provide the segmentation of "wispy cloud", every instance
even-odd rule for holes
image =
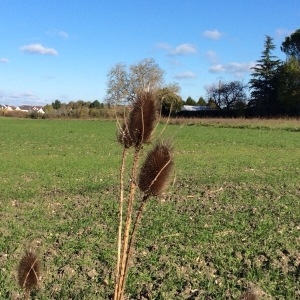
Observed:
[[[164,42],[159,42],[161,43],[157,43],[155,46],[155,48],[165,50],[170,50],[172,48],[169,44]]]
[[[8,91],[4,90],[0,90],[0,103],[3,104],[14,105],[16,106],[24,104],[37,105],[45,102],[40,99],[40,98],[29,90],[29,91],[22,92]]]
[[[9,63],[9,59],[7,58],[0,58],[0,63]]]
[[[53,29],[55,30],[50,30],[46,32],[47,35],[52,36],[58,36],[64,39],[67,39],[69,36],[70,35],[66,32],[62,30]]]
[[[191,44],[185,43],[179,45],[173,49],[171,50],[169,54],[174,55],[179,55],[196,54],[197,52],[197,51],[196,47]]]
[[[175,78],[178,79],[187,79],[196,78],[197,76],[194,72],[190,71],[186,71],[175,75]]]
[[[215,64],[216,64],[218,60],[218,56],[216,52],[211,50],[209,51],[207,51],[205,55],[208,59],[210,63]]]
[[[52,55],[54,56],[58,54],[58,52],[53,48],[49,48],[45,47],[40,44],[31,44],[29,45],[25,45],[21,47],[20,48],[21,51],[26,53],[35,54],[48,55]]]
[[[69,37],[68,33],[67,33],[64,31],[59,31],[58,34],[60,37],[67,39]]]
[[[255,62],[251,62],[243,63],[231,62],[233,63],[223,64],[216,64],[210,67],[209,70],[212,73],[228,73],[232,74],[236,77],[241,77],[245,74],[251,72],[251,68],[255,66],[256,63]]]
[[[215,29],[216,30],[207,30],[203,32],[203,36],[206,38],[214,40],[219,40],[222,36],[223,34],[219,31]]]
[[[197,52],[197,48],[193,45],[188,43],[184,43],[179,45],[175,47],[172,47],[170,44],[162,42],[163,43],[157,43],[155,47],[158,49],[165,50],[167,51],[168,55],[172,55],[174,56],[179,55],[183,55],[196,54]]]
[[[1,90],[0,93],[0,98],[21,99],[25,99],[36,100],[39,98],[31,92],[32,91],[20,92],[14,92]]]
[[[275,33],[275,37],[278,39],[284,39],[286,37],[291,35],[295,30],[290,30],[281,28],[277,28],[279,29],[276,29]]]

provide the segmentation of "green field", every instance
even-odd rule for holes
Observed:
[[[136,238],[136,247],[128,279],[127,294],[130,299],[238,299],[243,291],[253,286],[262,294],[261,299],[300,299],[300,120],[296,126],[280,126],[280,119],[275,125],[267,122],[262,126],[244,126],[240,123],[177,125],[167,125],[162,135],[174,143],[175,171],[173,183],[164,196],[158,199],[151,199],[143,217],[141,226]],[[43,267],[41,288],[34,294],[34,299],[109,299],[113,291],[114,270],[116,250],[116,235],[118,223],[118,179],[122,148],[116,141],[116,123],[109,121],[52,120],[39,120],[0,118],[0,299],[16,299],[21,292],[17,284],[16,269],[26,247],[34,247],[40,255]],[[157,129],[158,134],[163,128],[162,123]]]

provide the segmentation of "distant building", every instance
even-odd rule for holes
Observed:
[[[32,109],[34,110],[41,114],[45,114],[45,111],[44,111],[42,106],[36,106]]]
[[[13,106],[5,105],[1,108],[6,111],[11,111],[15,110],[15,107]]]
[[[183,105],[181,109],[181,111],[203,111],[211,109],[206,106],[197,106],[187,105]]]
[[[32,106],[28,105],[22,105],[19,107],[21,111],[28,112],[32,110]]]
[[[45,114],[44,109],[43,111],[43,106],[39,106],[23,105],[17,107],[6,105],[0,105],[0,110],[2,110],[8,112],[16,111],[25,112],[29,112],[36,111],[36,112],[41,114]]]

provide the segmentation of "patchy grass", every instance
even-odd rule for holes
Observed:
[[[150,201],[143,218],[141,228],[136,238],[136,250],[129,276],[127,294],[130,299],[236,299],[249,287],[255,287],[263,299],[296,299],[300,297],[299,279],[300,271],[299,235],[300,231],[300,165],[300,149],[299,121],[293,119],[292,126],[276,119],[276,125],[267,121],[257,126],[257,120],[245,120],[234,126],[229,122],[230,126],[218,123],[196,124],[192,126],[168,125],[163,135],[169,137],[175,144],[176,172],[173,185],[162,198]],[[108,299],[113,292],[113,275],[115,263],[118,202],[118,176],[122,150],[115,140],[115,123],[107,121],[49,120],[36,120],[0,118],[0,208],[2,225],[0,229],[0,299],[18,299],[20,292],[16,278],[16,269],[26,246],[34,245],[43,261],[41,289],[36,293],[36,299]]]

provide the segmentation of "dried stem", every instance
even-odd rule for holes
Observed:
[[[25,300],[29,300],[30,298],[30,291],[26,289],[24,293],[24,298]]]
[[[169,123],[171,115],[172,108],[172,104],[171,103],[170,109],[167,120],[163,128],[157,137],[158,138],[162,135],[166,128]],[[157,123],[155,128],[154,131],[155,131],[157,126],[158,126],[159,123]],[[161,115],[160,116],[161,118]]]
[[[157,148],[157,155],[159,162],[157,171],[153,170],[151,178],[148,182],[150,185],[147,190],[137,211],[135,211],[135,217],[133,225],[132,224],[134,211],[133,206],[136,189],[137,185],[143,191],[137,181],[137,172],[139,161],[140,152],[143,144],[151,142],[151,138],[153,131],[157,113],[156,100],[153,94],[149,92],[139,92],[134,102],[128,118],[124,118],[124,122],[122,126],[118,125],[118,141],[124,146],[122,162],[120,173],[120,193],[118,237],[117,242],[118,246],[117,261],[115,273],[115,285],[114,300],[123,300],[126,283],[126,277],[129,266],[131,251],[133,244],[134,237],[144,209],[146,201],[150,195],[157,195],[163,189],[165,180],[160,178],[168,173],[168,162],[166,167],[163,163],[168,160],[170,148],[162,146]],[[127,201],[126,219],[124,224],[123,217],[124,195],[124,183],[125,163],[126,149],[134,147],[133,161],[131,168],[130,187],[128,197],[126,197]],[[152,187],[156,180],[156,184],[154,188]],[[167,172],[163,169],[167,167]],[[154,155],[151,157],[155,159]],[[165,150],[165,153],[161,152]]]
[[[134,198],[136,187],[136,175],[138,164],[139,159],[140,147],[136,148],[135,149],[133,162],[132,169],[131,178],[130,191],[126,215],[126,219],[123,238],[122,252],[121,261],[118,278],[117,289],[117,300],[122,300],[123,298],[125,285],[124,285],[126,274],[125,272],[127,259],[128,255],[128,248],[129,234],[131,225],[132,217],[132,210]]]
[[[122,235],[123,214],[124,193],[124,178],[125,164],[127,152],[127,148],[124,147],[123,150],[121,167],[120,172],[120,193],[119,214],[119,218],[118,239],[117,243],[118,249],[117,258],[116,273],[115,277],[116,275],[115,291],[119,290],[118,289],[119,275],[120,265],[121,255]],[[114,299],[117,300],[117,293],[115,293]]]
[[[149,197],[148,195],[144,195],[144,196],[137,212],[135,220],[133,226],[129,241],[128,246],[127,260],[126,260],[124,273],[126,274],[127,272],[130,255],[131,250],[137,227],[137,226],[140,222],[145,206],[146,202]],[[123,279],[122,286],[124,286],[125,276]]]

